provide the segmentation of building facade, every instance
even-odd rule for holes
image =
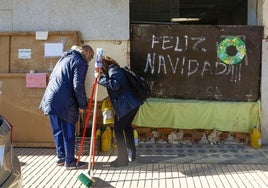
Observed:
[[[0,32],[34,32],[43,31],[47,32],[58,31],[79,31],[81,35],[80,38],[82,44],[89,44],[94,48],[104,48],[104,54],[115,58],[122,66],[130,64],[130,5],[135,0],[101,0],[95,1],[91,0],[73,1],[60,0],[56,1],[50,0],[45,1],[37,0],[29,0],[25,1],[13,0],[1,0],[0,15]],[[268,82],[268,43],[267,39],[268,35],[268,2],[260,0],[248,0],[247,7],[248,14],[247,17],[247,25],[263,26],[262,54],[261,87],[261,123],[263,139],[263,143],[268,143],[268,86],[264,84]],[[87,79],[87,92],[90,94],[92,82],[94,78],[94,63],[91,63]],[[104,88],[100,88],[99,101],[107,96],[106,92]],[[0,97],[1,102],[1,96],[7,88],[2,83]],[[1,109],[0,113],[8,113],[8,109]],[[39,142],[50,142],[45,139]],[[19,133],[15,133],[15,140]],[[35,110],[38,114],[38,109]]]

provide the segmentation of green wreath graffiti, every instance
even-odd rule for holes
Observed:
[[[227,64],[237,64],[241,62],[245,56],[246,54],[246,47],[244,42],[241,38],[233,36],[229,36],[220,42],[217,48],[217,55],[219,59],[223,62]],[[236,48],[236,54],[232,55],[227,54],[227,51],[225,50],[232,46]]]

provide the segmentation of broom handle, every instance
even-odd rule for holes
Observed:
[[[96,86],[95,96],[94,101],[95,99],[94,108],[93,118],[92,127],[91,139],[90,148],[89,159],[90,162],[88,166],[88,171],[91,172],[89,171],[93,170],[94,166],[95,150],[94,152],[95,149],[96,137],[96,132],[97,122],[96,124],[97,116],[97,104],[98,88],[98,83]]]
[[[87,107],[86,117],[84,123],[84,127],[82,136],[79,148],[78,156],[77,160],[77,164],[81,159],[81,157],[83,150],[83,146],[85,138],[87,128],[91,110],[93,102],[93,99],[97,84],[97,77],[95,77],[93,84],[92,92],[91,93],[90,100]]]

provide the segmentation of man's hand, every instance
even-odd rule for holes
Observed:
[[[84,113],[86,111],[83,109],[79,108],[79,113]]]

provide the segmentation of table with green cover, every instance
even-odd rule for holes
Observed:
[[[234,132],[249,133],[251,129],[254,125],[260,126],[260,101],[252,102],[237,102],[215,101],[187,100],[169,99],[149,98],[140,108],[132,124],[139,127],[165,128],[184,129],[216,129],[222,131]]]

